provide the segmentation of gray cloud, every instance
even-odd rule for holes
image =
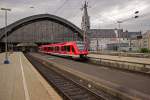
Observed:
[[[91,22],[91,27],[94,28],[114,28],[118,26],[117,23],[116,25],[117,20],[122,20],[130,18],[134,16],[134,12],[138,10],[140,11],[139,16],[140,16],[137,20],[133,19],[122,23],[121,27],[128,30],[133,31],[137,31],[141,30],[144,31],[149,29],[150,28],[149,23],[150,16],[149,12],[150,4],[150,0],[88,0],[89,4],[89,8],[88,9]],[[8,22],[9,24],[14,22],[25,17],[37,14],[48,13],[56,15],[64,18],[72,22],[78,26],[80,27],[81,24],[82,12],[80,9],[85,0],[0,0],[0,7],[7,7],[12,9],[12,11],[8,13],[9,17]],[[4,27],[4,12],[0,11],[0,27]],[[32,6],[35,8],[30,8]]]

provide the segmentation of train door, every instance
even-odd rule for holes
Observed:
[[[61,53],[64,54],[65,52],[65,50],[64,46],[61,46]]]
[[[69,54],[72,55],[72,45],[69,45]]]
[[[47,47],[44,47],[44,50],[47,54]]]
[[[75,54],[75,50],[73,45],[70,45],[70,49],[69,53],[70,55],[74,55]]]
[[[67,54],[71,55],[70,54],[70,50],[71,51],[70,47],[72,46],[68,45],[66,47]]]

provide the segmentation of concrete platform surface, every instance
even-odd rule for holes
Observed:
[[[15,52],[12,54],[10,54],[9,58],[11,62],[10,64],[3,64],[4,57],[4,53],[1,53],[0,56],[0,93],[0,100],[62,100],[61,98],[54,90],[45,80],[25,57],[22,52]]]
[[[143,58],[131,57],[117,56],[106,55],[96,54],[88,54],[88,57],[92,57],[106,59],[114,60],[121,61],[125,61],[130,62],[141,63],[148,64],[149,66],[150,62],[150,59],[148,58]]]

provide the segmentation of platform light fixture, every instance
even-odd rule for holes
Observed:
[[[8,58],[8,49],[7,36],[7,11],[11,11],[11,9],[5,8],[1,8],[0,10],[1,10],[5,12],[5,57],[4,64],[9,64],[10,62]]]

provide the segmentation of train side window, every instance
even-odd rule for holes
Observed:
[[[55,47],[55,51],[57,51],[57,47]]]
[[[57,51],[59,51],[59,47],[57,47]]]
[[[70,46],[67,46],[67,51],[70,52]]]
[[[58,48],[54,47],[54,51],[58,50],[56,49]]]
[[[63,45],[61,48],[61,51],[63,51]]]
[[[53,51],[53,47],[50,47],[50,50]]]
[[[62,46],[61,49],[61,51],[64,51],[64,46]]]
[[[67,46],[64,46],[64,51],[67,51]]]
[[[52,47],[54,48],[54,51],[56,51],[56,47]]]
[[[49,48],[47,49],[51,51],[51,47],[47,47]]]
[[[57,45],[55,48],[55,51],[59,51],[59,47]]]
[[[67,51],[67,46],[65,46],[65,51]]]
[[[60,51],[60,47],[58,45],[58,51]]]
[[[65,47],[63,45],[63,51],[65,51]]]
[[[73,45],[72,47],[72,52],[75,52]]]
[[[53,47],[53,51],[55,51],[55,47]]]

